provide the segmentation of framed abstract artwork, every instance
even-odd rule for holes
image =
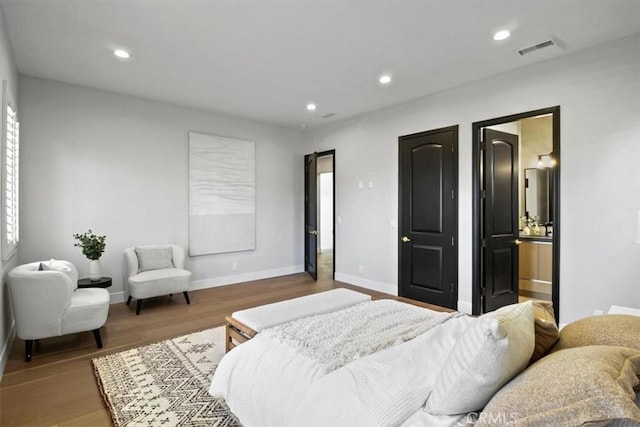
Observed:
[[[255,209],[255,143],[251,141],[193,132],[189,132],[189,256],[254,250],[256,222]]]

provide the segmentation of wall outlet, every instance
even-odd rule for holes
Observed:
[[[363,266],[361,265],[359,265],[358,268],[358,272],[361,274],[365,273],[364,272]]]
[[[603,315],[603,311],[601,310],[596,309],[596,310],[593,311],[593,314],[596,315]]]
[[[231,266],[232,270],[235,271],[236,271],[238,267],[238,263],[237,262],[233,262]]]

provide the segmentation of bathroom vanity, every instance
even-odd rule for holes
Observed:
[[[520,239],[522,242],[519,247],[519,285],[520,295],[525,297],[552,301],[552,284],[553,248],[552,237],[542,236],[525,236],[521,235]]]

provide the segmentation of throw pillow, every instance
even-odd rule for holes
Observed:
[[[74,290],[77,286],[77,275],[65,262],[57,261],[52,259],[48,262],[42,262],[39,264],[38,271],[56,271],[61,272],[67,275],[71,280]]]
[[[480,410],[502,386],[526,367],[534,348],[534,329],[533,310],[531,302],[507,306],[482,316],[470,325],[456,343],[446,360],[440,373],[436,379],[433,389],[426,403],[426,411],[437,415],[454,415]]]
[[[39,271],[57,271],[67,273],[71,272],[71,268],[61,263],[58,263],[53,260],[49,261],[51,262],[41,262],[39,266]]]
[[[581,319],[571,323],[564,327],[560,332],[560,338],[557,344],[553,347],[552,352],[564,349],[569,348],[591,345],[601,345],[622,346],[634,348],[640,350],[640,316],[627,315],[621,314],[612,314],[608,315],[594,316]]]
[[[497,393],[486,406],[479,418],[478,427],[507,426],[530,427],[546,426],[563,427],[588,425],[616,420],[624,425],[637,425],[640,421],[640,409],[635,404],[633,387],[639,383],[640,367],[640,351],[625,347],[603,346],[584,346],[560,351],[550,354],[528,368]]]
[[[535,345],[533,353],[529,362],[530,364],[538,360],[546,354],[554,345],[558,341],[560,334],[555,318],[552,302],[535,300],[533,303],[535,334]]]
[[[135,250],[138,260],[138,271],[142,272],[150,270],[157,270],[161,269],[174,268],[172,257],[173,251],[171,247],[136,247]]]

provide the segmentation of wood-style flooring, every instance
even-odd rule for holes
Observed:
[[[414,302],[382,293],[348,285],[328,279],[315,282],[303,273],[286,276],[190,292],[192,305],[187,305],[181,295],[161,297],[146,301],[139,316],[135,316],[135,303],[128,307],[124,303],[111,305],[108,320],[102,331],[104,349],[98,350],[90,332],[36,341],[31,363],[24,363],[24,342],[16,338],[0,386],[0,426],[111,426],[110,416],[103,403],[94,376],[91,359],[100,356],[132,348],[224,324],[224,317],[234,311],[323,291],[339,287],[345,287],[369,294],[376,298],[394,298],[435,309],[440,309],[431,305]]]
[[[318,280],[329,280],[333,279],[334,270],[333,266],[334,260],[334,255],[332,251],[327,251],[323,252],[318,252],[317,256],[318,276]]]

